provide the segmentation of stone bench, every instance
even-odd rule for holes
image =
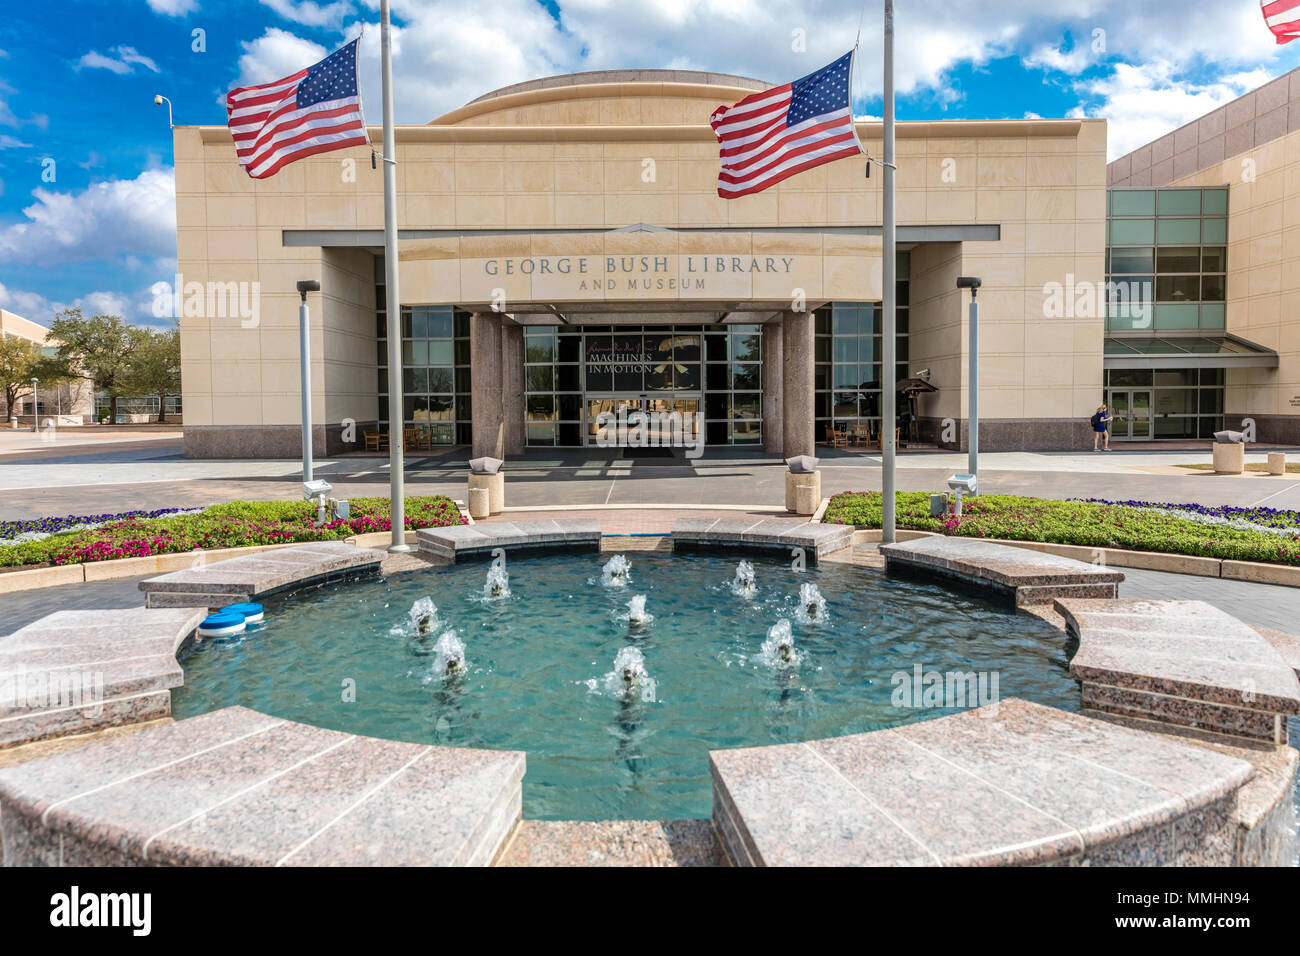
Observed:
[[[934,574],[993,591],[1010,599],[1018,606],[1049,603],[1060,597],[1095,598],[1115,598],[1124,576],[1122,572],[1065,557],[962,537],[934,536],[880,546],[888,572],[908,571]]]
[[[794,548],[802,549],[812,561],[852,545],[854,527],[845,525],[814,523],[800,520],[775,518],[762,519],[747,517],[681,518],[674,523],[671,534],[674,550],[688,550],[695,548],[740,547],[757,551],[775,551],[788,555]]]
[[[810,866],[872,865],[1232,865],[1237,857],[1235,797],[1254,771],[1249,762],[1186,743],[1012,698],[977,710],[880,731],[806,743],[710,752],[715,825],[732,859],[739,865]]]
[[[427,746],[357,736],[282,720],[240,707],[233,707],[0,770],[0,825],[6,866],[141,865],[487,865],[493,860],[520,818],[524,753]]]
[[[358,547],[339,541],[325,541],[233,558],[172,572],[143,581],[139,586],[146,595],[146,605],[150,607],[203,606],[214,608],[233,603],[247,602],[280,591],[309,584],[377,573],[385,554],[381,551]]]
[[[535,548],[558,547],[599,551],[601,535],[599,523],[596,519],[565,519],[561,518],[512,522],[504,521],[479,522],[475,524],[423,529],[417,533],[418,550],[454,562],[460,557],[488,554],[499,548],[509,551]]]
[[[206,608],[74,610],[55,612],[0,639],[0,748],[168,716],[171,702],[170,689],[181,685],[183,674],[174,654],[207,614]]]
[[[1055,606],[1080,644],[1070,664],[1070,675],[1081,681],[1084,707],[1118,715],[1175,724],[1231,736],[1244,737],[1279,745],[1287,742],[1286,716],[1300,714],[1300,683],[1290,663],[1262,634],[1210,604],[1198,601],[1107,601],[1058,599]]]

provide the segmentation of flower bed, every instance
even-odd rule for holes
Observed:
[[[1147,502],[1063,501],[1003,495],[982,495],[964,502],[962,519],[930,516],[928,493],[899,493],[896,508],[897,527],[953,535],[1156,552],[1234,560],[1300,565],[1300,514],[1293,512],[1262,513],[1264,509],[1204,509],[1208,512],[1222,511],[1225,519],[1237,518],[1271,526],[1269,530],[1243,528],[1180,516],[1176,511],[1199,509],[1194,505],[1162,505]],[[881,495],[877,492],[845,492],[831,498],[824,518],[826,522],[874,528],[881,526]],[[1276,533],[1290,519],[1293,534]]]
[[[57,527],[60,521],[72,526],[109,520],[92,529],[57,532],[41,540],[0,547],[0,567],[71,564],[223,548],[342,539],[363,533],[391,531],[388,498],[353,498],[350,518],[314,527],[315,505],[307,501],[273,502],[238,501],[206,508],[199,512],[176,515],[173,508],[154,517],[139,513],[101,516],[91,519],[79,516],[28,523]],[[440,496],[406,498],[405,530],[463,524],[460,512],[449,498]]]

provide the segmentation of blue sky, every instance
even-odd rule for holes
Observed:
[[[177,124],[223,123],[222,95],[235,84],[266,81],[305,66],[368,26],[363,41],[363,97],[369,118],[378,119],[377,0],[64,0],[12,7],[0,27],[0,306],[47,325],[64,305],[121,313],[133,322],[151,323],[149,286],[174,272],[174,218],[167,109],[152,105],[155,92],[172,99]],[[898,0],[898,118],[903,119],[1107,116],[1112,155],[1120,155],[1300,64],[1300,43],[1277,47],[1263,25],[1257,0],[1126,0],[1005,0],[995,5],[975,0]],[[880,115],[880,3],[831,0],[568,0],[396,0],[398,122],[422,123],[498,86],[555,73],[629,67],[707,69],[783,82],[808,72],[850,47],[862,20],[855,103],[861,115]]]

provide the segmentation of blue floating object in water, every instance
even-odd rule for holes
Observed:
[[[222,610],[207,617],[198,627],[197,632],[200,637],[223,637],[241,633],[246,629],[245,619],[242,614]]]
[[[246,624],[257,624],[264,621],[264,607],[259,603],[248,602],[246,603],[237,603],[221,608],[220,613],[228,613],[239,614]]]

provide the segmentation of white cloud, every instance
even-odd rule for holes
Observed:
[[[130,292],[95,290],[76,297],[70,301],[49,298],[37,292],[7,287],[0,282],[0,307],[42,325],[48,326],[60,312],[68,308],[80,308],[85,315],[102,314],[119,315],[127,321],[139,325],[171,324],[172,318],[156,318],[152,311],[154,296],[148,285]],[[169,272],[162,280],[170,282],[173,277]]]
[[[147,0],[149,6],[154,12],[168,16],[181,16],[198,9],[199,5],[196,0]]]
[[[48,265],[91,260],[112,260],[125,255],[166,257],[175,254],[174,176],[171,168],[146,170],[134,179],[95,182],[81,192],[58,192],[39,187],[31,193],[36,201],[22,210],[25,220],[0,229],[0,262]]]
[[[18,148],[31,148],[32,144],[24,142],[14,137],[7,134],[0,134],[0,150]]]
[[[81,57],[76,66],[78,70],[88,68],[103,68],[120,75],[131,73],[135,65],[140,65],[155,73],[160,72],[158,67],[152,59],[137,52],[132,46],[117,46],[112,52],[117,54],[116,58],[103,55],[95,51],[88,52]]]
[[[352,12],[352,4],[346,0],[340,0],[322,5],[316,3],[311,0],[302,0],[296,3],[291,0],[258,0],[263,4],[285,19],[308,26],[317,27],[339,26],[345,16]]]
[[[293,73],[323,58],[329,52],[319,44],[298,37],[280,28],[268,28],[264,35],[252,41],[246,41],[241,44],[244,50],[238,61],[240,76],[234,87],[266,83]]]
[[[1108,119],[1108,160],[1124,155],[1264,84],[1273,76],[1266,68],[1229,74],[1203,84],[1179,79],[1177,67],[1168,60],[1157,60],[1141,65],[1117,63],[1109,76],[1078,84],[1077,89],[1100,101],[1096,106],[1075,108],[1071,116],[1100,116]]]

